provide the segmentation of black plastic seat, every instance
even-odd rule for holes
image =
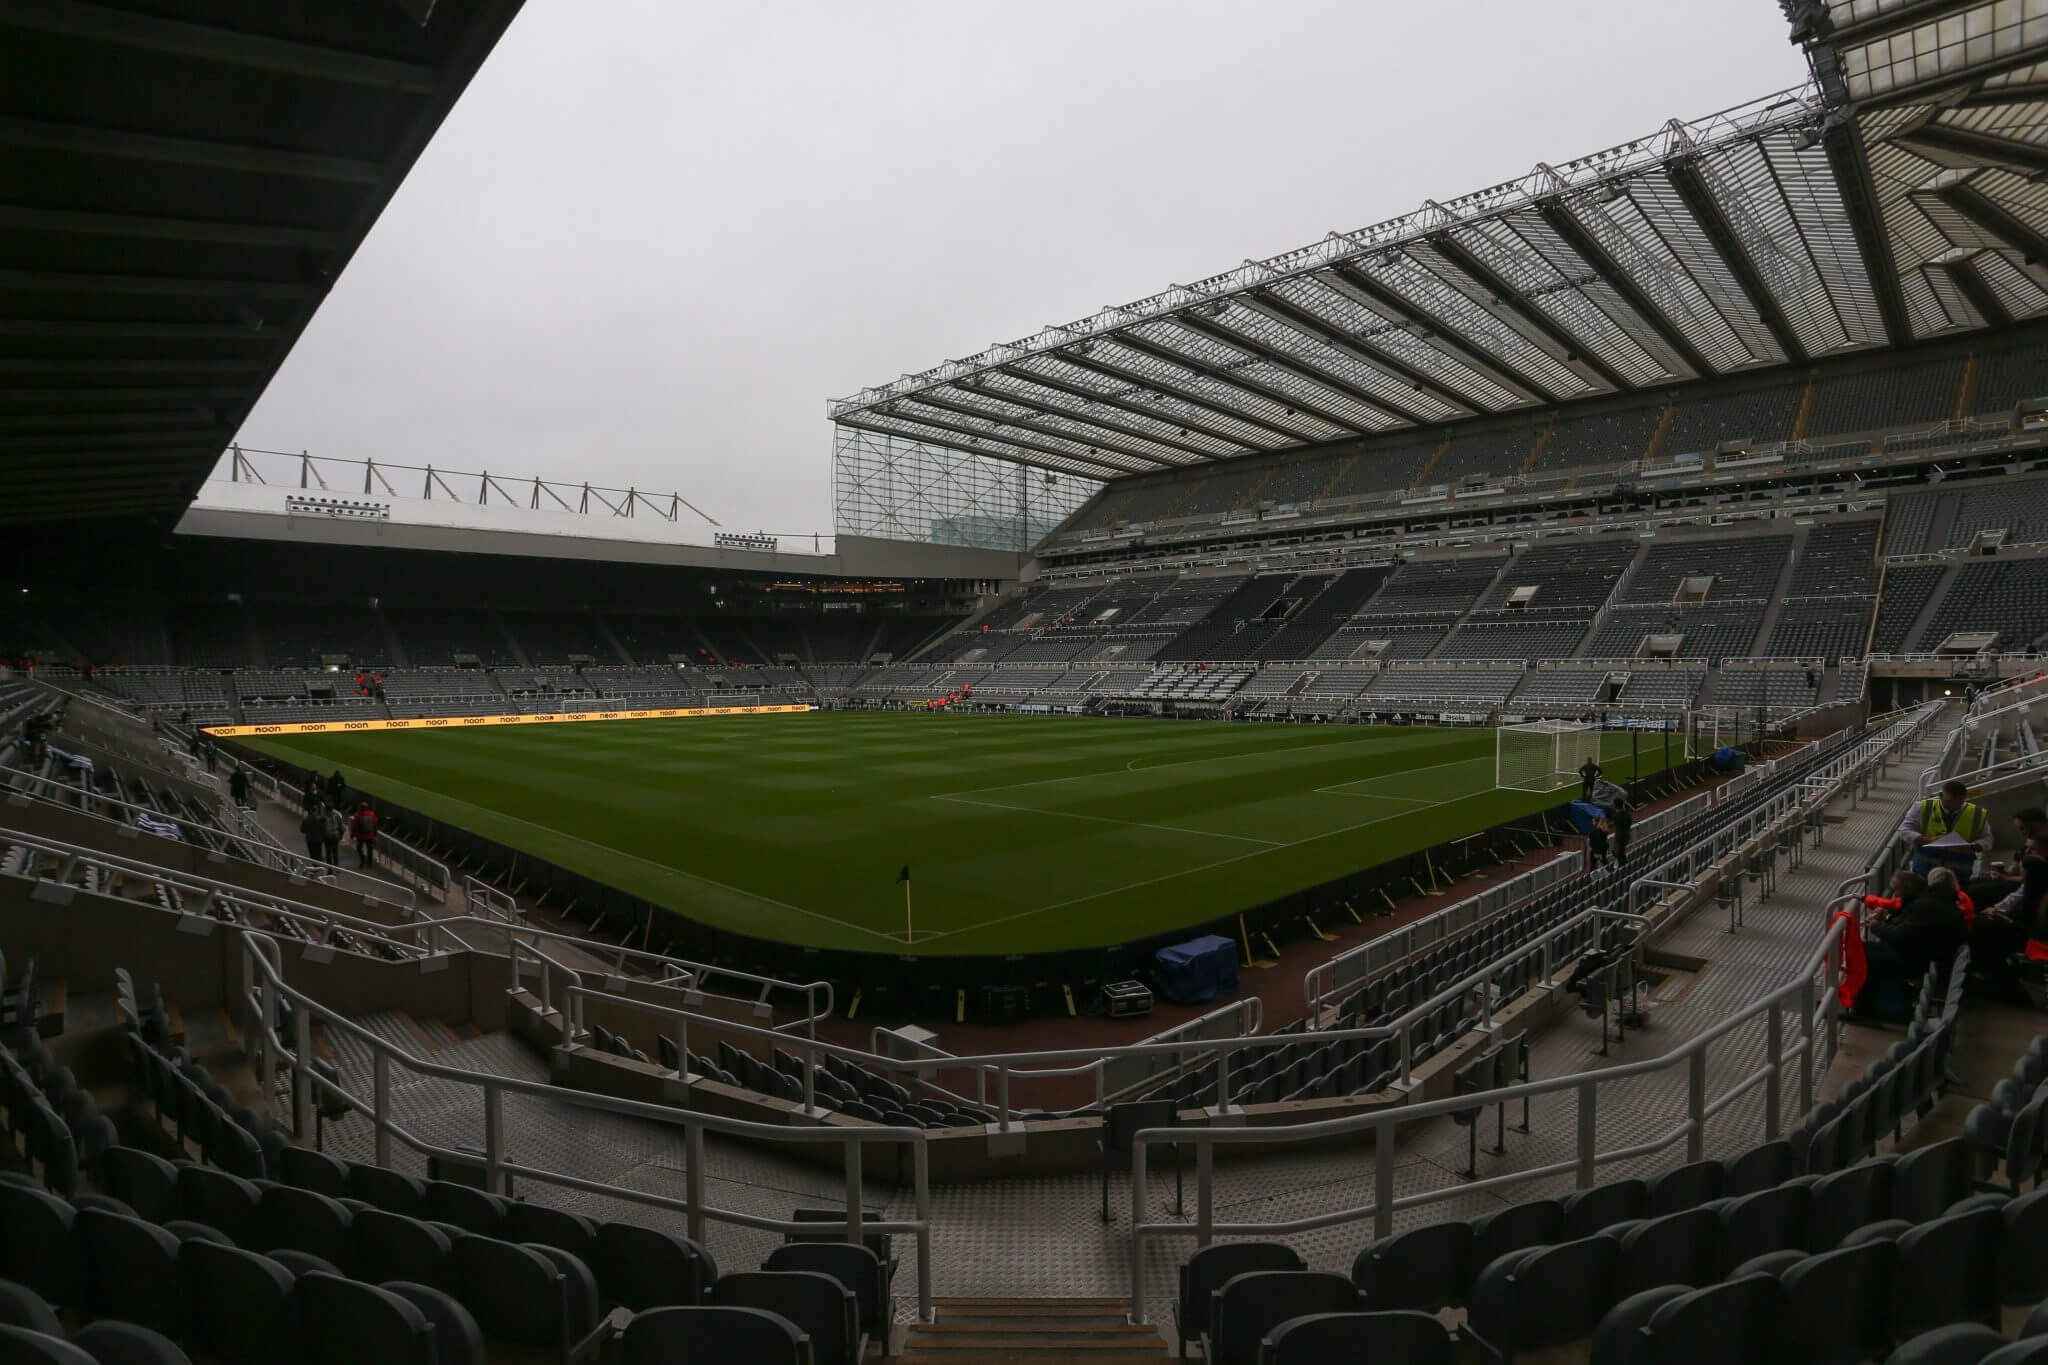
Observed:
[[[359,1162],[349,1169],[348,1196],[370,1204],[379,1209],[412,1217],[425,1217],[426,1196],[425,1182],[416,1177]]]
[[[1383,1361],[1414,1365],[1450,1365],[1457,1355],[1449,1331],[1434,1316],[1418,1311],[1393,1311],[1314,1314],[1290,1319],[1271,1330],[1260,1343],[1259,1365],[1320,1365],[1340,1361]]]
[[[259,1215],[258,1251],[294,1250],[308,1253],[340,1267],[348,1265],[352,1255],[351,1212],[337,1200],[308,1189],[272,1184],[262,1188]]]
[[[0,1365],[98,1365],[91,1355],[59,1337],[11,1326],[0,1326]]]
[[[1921,1224],[1941,1217],[1948,1209],[1970,1193],[1970,1158],[1968,1146],[1961,1138],[1954,1138],[1907,1153],[1895,1163],[1892,1184],[1891,1216]]]
[[[1998,1332],[1978,1323],[1954,1323],[1941,1326],[1915,1335],[1899,1345],[1886,1360],[1886,1365],[1979,1365],[2007,1344]]]
[[[1187,1342],[1199,1340],[1210,1327],[1209,1312],[1212,1294],[1234,1276],[1259,1271],[1302,1271],[1307,1267],[1298,1253],[1280,1243],[1258,1242],[1217,1243],[1197,1250],[1180,1268],[1176,1320],[1180,1354],[1185,1355]]]
[[[1562,1241],[1563,1208],[1558,1201],[1545,1199],[1522,1202],[1472,1220],[1473,1238],[1470,1263],[1476,1274],[1504,1253]]]
[[[1777,1315],[1778,1281],[1769,1275],[1752,1275],[1690,1290],[1673,1287],[1649,1290],[1617,1303],[1598,1323],[1592,1337],[1589,1365],[1716,1365],[1720,1363],[1767,1360]]]
[[[85,1210],[76,1215],[75,1232],[81,1276],[83,1313],[88,1317],[109,1317],[138,1323],[175,1335],[182,1331],[182,1299],[177,1280],[178,1238],[163,1229],[140,1220],[98,1210]]]
[[[1890,1216],[1894,1163],[1880,1160],[1865,1162],[1816,1179],[1808,1186],[1805,1246],[1816,1253],[1833,1249],[1854,1229]]]
[[[196,1164],[181,1164],[178,1169],[178,1193],[180,1207],[186,1217],[220,1228],[239,1245],[255,1249],[254,1243],[261,1240],[260,1212],[261,1192],[252,1182],[226,1172]]]
[[[1721,1206],[1721,1262],[1724,1272],[1765,1253],[1788,1249],[1803,1249],[1807,1199],[1807,1189],[1796,1185],[1786,1185],[1731,1200]]]
[[[500,1239],[510,1202],[501,1197],[470,1186],[443,1180],[430,1180],[425,1183],[425,1207],[422,1216],[432,1221],[447,1223],[479,1236]]]
[[[1694,1207],[1637,1223],[1619,1237],[1613,1292],[1617,1301],[1644,1290],[1666,1286],[1701,1287],[1720,1277],[1720,1221],[1717,1209]]]
[[[1893,1331],[1900,1339],[1942,1324],[1974,1320],[1995,1328],[2000,1322],[2000,1255],[2004,1234],[2003,1216],[1997,1208],[1981,1208],[1918,1225],[1898,1237],[1894,1282]]]
[[[147,1221],[163,1223],[179,1216],[178,1169],[171,1162],[139,1148],[116,1146],[102,1155],[98,1183],[101,1191],[121,1200]]]
[[[717,1265],[705,1251],[686,1238],[636,1224],[606,1223],[598,1228],[593,1269],[605,1302],[639,1312],[646,1309],[701,1304],[708,1300],[710,1287],[718,1277]]]
[[[27,1286],[12,1281],[0,1280],[0,1324],[60,1336],[64,1335],[62,1324],[49,1304]]]
[[[1474,1279],[1467,1321],[1468,1327],[1508,1360],[1523,1351],[1549,1349],[1589,1335],[1610,1304],[1619,1248],[1617,1240],[1596,1235],[1573,1241],[1507,1253],[1482,1269]]]
[[[2048,1248],[2048,1185],[2003,1204],[2001,1212],[2005,1225],[2004,1244],[2009,1248]],[[2008,1254],[2003,1257],[2002,1301],[2009,1306],[2024,1306],[2048,1299],[2048,1254]]]
[[[1472,1227],[1467,1221],[1423,1225],[1370,1244],[1353,1259],[1351,1281],[1361,1292],[1367,1311],[1418,1310],[1430,1314],[1465,1303],[1471,1284]]]
[[[72,1338],[72,1344],[87,1352],[98,1365],[191,1365],[190,1359],[176,1343],[158,1332],[136,1324],[123,1322],[97,1322],[84,1327]]]
[[[452,1296],[433,1286],[400,1280],[382,1282],[379,1287],[388,1293],[409,1303],[433,1325],[436,1365],[487,1365],[488,1354],[482,1333],[473,1316]]]
[[[1725,1163],[1718,1197],[1731,1198],[1752,1194],[1778,1185],[1799,1173],[1799,1159],[1790,1142],[1780,1139],[1756,1147]]]
[[[507,1213],[502,1234],[504,1240],[550,1246],[567,1252],[588,1263],[593,1259],[598,1225],[591,1219],[569,1212],[525,1201],[512,1203]]]
[[[618,1340],[616,1354],[621,1365],[692,1365],[696,1362],[744,1361],[749,1365],[810,1365],[809,1339],[792,1323],[774,1314],[744,1307],[699,1305],[684,1307],[665,1307],[635,1314]]]
[[[1212,1293],[1204,1359],[1217,1365],[1257,1365],[1260,1343],[1269,1331],[1294,1318],[1322,1313],[1358,1311],[1359,1295],[1348,1279],[1338,1275],[1306,1271],[1257,1271],[1235,1275]]]
[[[439,1227],[414,1218],[377,1209],[363,1209],[355,1213],[351,1226],[352,1244],[349,1263],[360,1277],[378,1283],[388,1280],[416,1282],[434,1286],[445,1285],[451,1238]]]
[[[1648,1204],[1644,1217],[1654,1218],[1694,1208],[1722,1196],[1723,1163],[1716,1161],[1701,1161],[1682,1166],[1653,1178],[1649,1183]]]
[[[280,1150],[275,1177],[283,1184],[318,1193],[337,1200],[354,1196],[351,1189],[351,1168],[349,1163],[329,1154],[289,1144]]]
[[[808,1271],[829,1275],[854,1294],[861,1327],[871,1339],[885,1344],[894,1319],[886,1271],[868,1247],[849,1243],[787,1243],[772,1250],[763,1267],[767,1271]]]
[[[295,1357],[312,1365],[359,1365],[370,1360],[382,1365],[436,1365],[434,1327],[422,1312],[406,1299],[377,1287],[322,1273],[310,1273],[299,1278],[293,1292],[302,1320],[301,1354]]]
[[[1785,1365],[1845,1365],[1882,1356],[1891,1339],[1890,1315],[1897,1253],[1893,1243],[1876,1242],[1817,1253],[1802,1260],[1779,1276],[1780,1300],[1777,1325],[1774,1332],[1775,1359]]]
[[[293,1299],[294,1276],[275,1261],[255,1252],[215,1242],[181,1244],[177,1264],[178,1283],[184,1298],[188,1339],[204,1353],[227,1365],[262,1365],[289,1358],[296,1350],[298,1317]]]
[[[74,1245],[74,1225],[77,1214],[70,1204],[40,1189],[10,1182],[0,1182],[0,1276],[26,1286],[48,1301],[65,1307],[79,1303],[78,1259]]]
[[[761,1271],[728,1273],[713,1288],[714,1304],[753,1308],[779,1316],[793,1324],[810,1339],[813,1365],[857,1365],[865,1353],[865,1336],[860,1332],[858,1303],[853,1293],[832,1276],[810,1271]]]
[[[566,1361],[571,1350],[595,1329],[596,1295],[594,1278],[590,1283],[587,1302],[579,1302],[576,1284],[544,1249],[468,1234],[454,1239],[448,1266],[448,1289],[476,1319],[485,1335],[514,1343],[555,1348]]]
[[[2014,1342],[2007,1345],[1980,1360],[1979,1365],[2048,1365],[2048,1338],[2037,1337]]]
[[[1648,1207],[1648,1185],[1640,1180],[1621,1180],[1598,1185],[1574,1193],[1563,1200],[1563,1240],[1575,1240],[1590,1236],[1613,1225],[1646,1217]]]

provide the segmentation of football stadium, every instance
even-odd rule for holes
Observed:
[[[15,576],[0,604],[0,1360],[75,1365],[1093,1362],[2048,1362],[2048,60],[2048,0],[1780,0],[1804,82],[1459,194],[826,400],[830,531],[736,531],[706,511],[745,458],[678,456],[665,489],[585,454],[573,476],[406,452],[259,448],[244,432],[338,281],[373,262],[477,79],[531,21],[518,0],[376,0],[350,7],[0,0],[0,504]]]

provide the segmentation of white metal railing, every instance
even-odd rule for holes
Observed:
[[[279,1064],[290,1070],[293,1125],[300,1142],[312,1143],[317,1104],[329,1100],[371,1120],[375,1164],[389,1168],[394,1140],[421,1155],[468,1163],[478,1160],[477,1152],[445,1148],[406,1128],[393,1114],[393,1069],[473,1090],[482,1110],[484,1186],[503,1194],[511,1177],[684,1214],[690,1239],[708,1247],[707,1224],[716,1223],[790,1235],[840,1232],[854,1243],[874,1234],[909,1235],[918,1244],[918,1320],[932,1319],[932,1265],[929,1154],[926,1134],[916,1127],[871,1126],[789,1127],[740,1120],[446,1066],[419,1058],[353,1023],[285,982],[277,943],[262,934],[240,935],[246,990],[242,1003],[248,1039],[255,1041],[257,1074],[267,1096]],[[591,1180],[576,1174],[520,1161],[509,1153],[505,1097],[523,1096],[576,1111],[642,1120],[674,1132],[683,1160],[684,1196],[677,1198]],[[718,1206],[707,1195],[707,1136],[736,1139],[752,1147],[819,1146],[840,1148],[845,1185],[845,1219],[801,1223]],[[865,1219],[865,1157],[873,1147],[892,1168],[902,1148],[910,1151],[914,1214],[910,1219]],[[322,1076],[297,1060],[314,1056],[314,1023],[350,1038],[373,1058],[367,1096],[347,1075]],[[275,1034],[284,1001],[291,1005],[292,1038],[287,1042]]]
[[[1343,1118],[1286,1127],[1153,1128],[1134,1134],[1129,1184],[1132,1215],[1131,1282],[1134,1321],[1145,1320],[1143,1265],[1146,1245],[1153,1237],[1193,1235],[1202,1246],[1217,1236],[1267,1237],[1372,1219],[1375,1237],[1390,1236],[1396,1211],[1571,1173],[1581,1189],[1593,1185],[1599,1166],[1658,1153],[1683,1139],[1690,1160],[1702,1159],[1707,1122],[1762,1084],[1765,1090],[1763,1137],[1776,1138],[1782,1118],[1782,1079],[1788,1062],[1797,1060],[1802,1114],[1812,1107],[1815,1083],[1834,1054],[1839,1028],[1835,993],[1838,965],[1831,952],[1841,931],[1831,921],[1812,957],[1791,981],[1668,1054],[1648,1061]],[[1395,1196],[1399,1128],[1447,1114],[1569,1091],[1576,1098],[1577,1140],[1575,1158],[1438,1190]],[[1294,1219],[1219,1225],[1215,1219],[1215,1149],[1220,1146],[1284,1143],[1371,1136],[1375,1179],[1373,1202]],[[1864,790],[1944,709],[1937,704],[1920,708],[1829,759],[1788,793],[1777,794],[1738,821],[1757,838],[1769,838],[1775,824],[1763,814],[1774,810],[1779,821],[1798,810],[1779,801],[1792,795],[1805,810],[1821,809],[1841,795]],[[1682,1066],[1687,1070],[1686,1118],[1648,1142],[1604,1152],[1597,1145],[1600,1088]],[[1197,1212],[1193,1223],[1145,1221],[1147,1148],[1156,1144],[1196,1147]],[[1747,1072],[1719,1096],[1708,1096],[1708,1049],[1759,1017],[1766,1022],[1766,1062]],[[1690,870],[1703,847],[1739,853],[1718,828],[1669,863]],[[1782,1007],[1796,996],[1799,1041],[1788,1053],[1784,1045]],[[1631,884],[1631,905],[1642,889],[1666,890],[1655,870]],[[1462,993],[1455,988],[1419,1009],[1436,1008]]]

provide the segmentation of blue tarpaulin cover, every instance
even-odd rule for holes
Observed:
[[[1601,807],[1586,801],[1576,800],[1571,802],[1568,808],[1568,817],[1575,828],[1582,834],[1591,834],[1595,820],[1605,817],[1606,811]]]
[[[1238,946],[1229,938],[1211,935],[1160,949],[1155,956],[1154,968],[1155,986],[1161,996],[1172,1002],[1186,1004],[1202,1003],[1235,992],[1238,982]]]

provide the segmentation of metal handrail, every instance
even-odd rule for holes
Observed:
[[[932,1287],[929,1152],[925,1131],[914,1127],[835,1126],[803,1128],[758,1123],[463,1069],[421,1059],[357,1025],[284,981],[280,951],[274,939],[246,930],[242,935],[249,1037],[258,1040],[257,1079],[269,1096],[275,1061],[291,1063],[294,1128],[300,1142],[313,1142],[317,1091],[372,1119],[376,1165],[389,1168],[392,1138],[419,1154],[472,1162],[477,1154],[439,1146],[403,1128],[392,1115],[390,1068],[394,1060],[415,1075],[477,1087],[484,1103],[484,1188],[502,1195],[511,1176],[685,1214],[691,1239],[704,1245],[706,1224],[714,1222],[785,1234],[839,1232],[855,1243],[872,1234],[913,1235],[918,1245],[918,1309],[920,1321],[931,1321]],[[510,1093],[582,1110],[644,1120],[680,1131],[685,1152],[685,1198],[676,1199],[508,1160],[503,1100]],[[801,1223],[712,1206],[706,1196],[705,1137],[711,1133],[752,1143],[842,1147],[846,1193],[844,1220]],[[912,1157],[913,1219],[864,1220],[864,1149],[875,1144],[887,1151],[908,1145]],[[367,1100],[349,1091],[343,1078],[316,1075],[314,1067],[294,1063],[313,1054],[313,1020],[349,1037],[372,1054],[372,1093]],[[291,1002],[294,1037],[288,1050],[274,1033],[281,1001]]]
[[[1578,1189],[1593,1186],[1600,1166],[1659,1152],[1684,1138],[1690,1162],[1703,1159],[1706,1122],[1762,1082],[1766,1089],[1764,1128],[1767,1142],[1780,1134],[1784,1066],[1796,1056],[1802,1112],[1811,1108],[1819,1069],[1818,1040],[1824,1035],[1832,1058],[1838,1029],[1835,965],[1830,954],[1842,930],[1832,921],[1804,967],[1790,982],[1660,1057],[1486,1091],[1277,1129],[1264,1127],[1149,1128],[1132,1135],[1129,1187],[1133,1229],[1130,1256],[1132,1320],[1145,1322],[1144,1254],[1148,1240],[1163,1235],[1193,1235],[1202,1246],[1217,1236],[1272,1236],[1373,1219],[1375,1239],[1392,1235],[1395,1212],[1565,1174],[1575,1174]],[[1576,1158],[1397,1198],[1394,1193],[1397,1131],[1403,1124],[1570,1090],[1578,1100]],[[1219,1224],[1214,1219],[1214,1160],[1216,1147],[1366,1136],[1372,1135],[1376,1193],[1370,1204],[1326,1211],[1308,1217],[1259,1223]],[[1657,1137],[1620,1150],[1601,1152],[1596,1144],[1599,1087],[1662,1072],[1682,1062],[1688,1066],[1687,1118]],[[1147,1148],[1165,1144],[1195,1147],[1197,1212],[1193,1222],[1145,1222]],[[1766,1064],[1711,1101],[1706,1094],[1706,1054],[1715,1042],[1760,1016],[1767,1018],[1768,1039]],[[1779,1015],[1788,996],[1798,998],[1800,1036],[1787,1053]],[[1816,1012],[1817,973],[1827,988]]]
[[[1765,1140],[1777,1137],[1782,1116],[1781,1086],[1789,1055],[1798,1058],[1801,1113],[1812,1108],[1822,1038],[1831,1059],[1839,1034],[1836,962],[1832,952],[1843,930],[1831,919],[1811,957],[1793,980],[1661,1057],[1609,1068],[1365,1114],[1279,1128],[1151,1128],[1134,1134],[1130,1170],[1132,1317],[1144,1321],[1144,1250],[1148,1237],[1194,1234],[1202,1245],[1214,1236],[1269,1236],[1373,1218],[1376,1238],[1391,1235],[1395,1211],[1562,1174],[1575,1174],[1580,1189],[1593,1185],[1599,1165],[1660,1152],[1684,1137],[1690,1161],[1703,1157],[1705,1123],[1761,1083],[1766,1088]],[[1572,1162],[1553,1163],[1446,1189],[1395,1197],[1396,1133],[1402,1124],[1571,1089],[1578,1099],[1577,1154]],[[1264,1224],[1217,1225],[1213,1216],[1215,1147],[1252,1143],[1288,1143],[1372,1133],[1376,1190],[1372,1204]],[[1688,1065],[1688,1106],[1685,1121],[1648,1142],[1604,1154],[1597,1148],[1597,1108],[1600,1085],[1660,1072],[1682,1061]],[[1146,1147],[1163,1143],[1196,1146],[1197,1215],[1194,1223],[1145,1223]],[[1926,705],[1821,766],[1830,776],[1814,804],[1832,801],[1865,779],[1920,734],[1943,707]],[[1761,1015],[1766,1018],[1768,1061],[1711,1102],[1707,1095],[1706,1049]],[[1787,1056],[1779,1017],[1786,998],[1799,996],[1801,1037]],[[1827,989],[1816,1010],[1816,972]],[[1757,835],[1767,834],[1773,824],[1757,821]],[[1715,830],[1705,842],[1719,843],[1724,832]],[[1790,794],[1806,794],[1808,780]]]
[[[403,872],[410,873],[435,901],[444,903],[453,883],[451,871],[445,863],[410,845],[398,836],[380,828],[377,837],[378,850],[386,855],[387,861]],[[270,785],[272,794],[289,808],[304,812],[306,805],[304,789],[271,776]]]

